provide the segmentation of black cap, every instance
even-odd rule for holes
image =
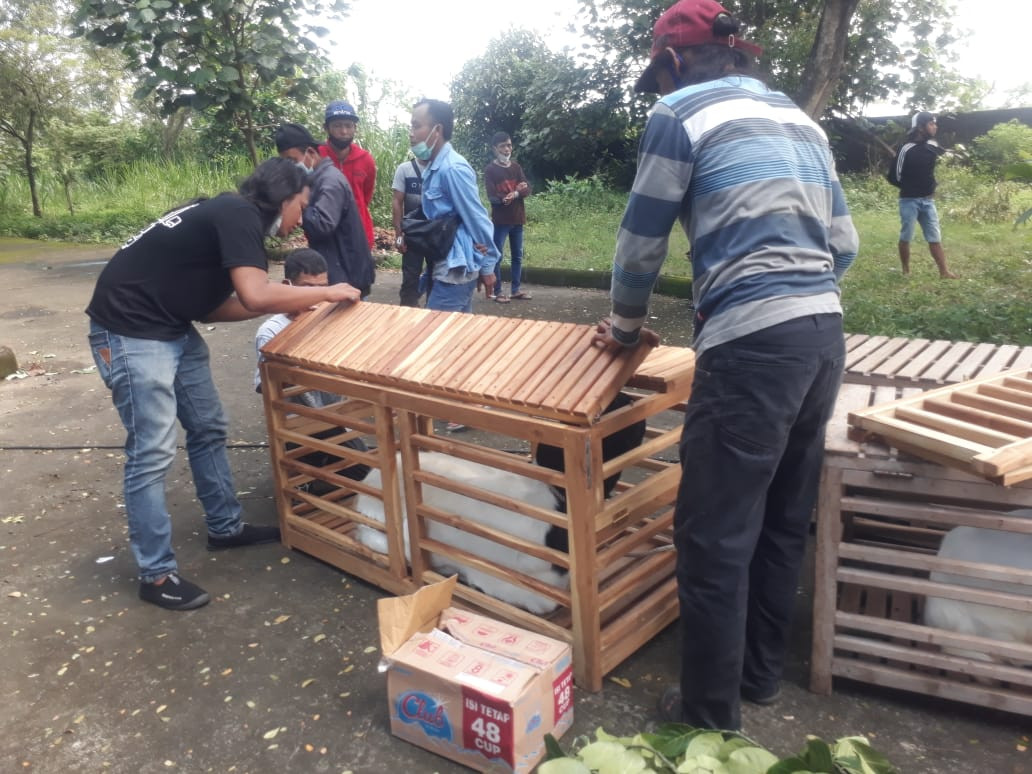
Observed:
[[[926,111],[921,111],[914,115],[912,119],[912,128],[922,128],[929,123],[937,121],[935,115]]]
[[[275,139],[276,147],[278,152],[293,148],[304,150],[310,147],[317,148],[319,144],[305,127],[296,123],[284,123],[276,130]]]

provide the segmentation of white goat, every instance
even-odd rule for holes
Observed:
[[[420,468],[455,482],[506,495],[522,502],[551,510],[556,507],[556,498],[548,485],[527,477],[435,452],[421,452]],[[530,543],[544,546],[550,527],[548,523],[423,483],[422,488],[423,502],[430,506],[459,515],[465,519],[518,537]],[[557,588],[568,588],[569,576],[547,561],[428,519],[428,538],[460,548],[499,567],[505,567],[531,576]],[[466,583],[497,599],[513,604],[538,615],[552,612],[558,604],[552,599],[517,586],[474,568],[453,566],[445,557],[431,555],[432,567],[443,574],[458,573]],[[358,526],[356,537],[365,546],[381,553],[387,553],[386,534],[370,527]],[[385,521],[382,501],[376,497],[360,494],[354,506],[357,511],[381,523]],[[364,482],[382,489],[381,470],[373,469]],[[409,536],[406,523],[404,536],[406,557],[410,558]],[[399,481],[403,500],[405,486]],[[399,478],[402,469],[399,456]]]
[[[980,636],[1008,642],[1032,644],[1032,613],[984,604],[934,597],[926,599],[924,621],[926,625],[963,634]],[[938,553],[939,558],[1007,566],[1032,571],[1032,534],[1018,534],[1008,531],[960,526],[950,530],[944,537]],[[930,579],[934,581],[1032,596],[1032,587],[1014,583],[958,576],[940,572],[931,572]],[[979,660],[994,660],[984,653],[953,648],[947,648],[946,652]],[[1009,516],[1032,517],[1032,509],[1023,509],[1010,512]]]

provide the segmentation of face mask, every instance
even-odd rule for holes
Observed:
[[[307,174],[310,174],[314,171],[302,162],[298,161],[294,163],[296,166]]]
[[[432,154],[433,150],[432,146],[428,145],[426,141],[422,141],[410,147],[411,151],[416,159],[423,161],[429,160]],[[430,133],[427,138],[429,140],[433,135],[436,130],[436,126]]]
[[[279,214],[270,226],[266,233],[271,237],[276,236],[282,224],[283,220],[282,214]]]
[[[498,161],[503,165],[509,165],[511,157],[511,153],[502,153],[495,150],[495,156]]]
[[[343,150],[349,147],[353,143],[353,138],[341,139],[331,136],[328,138],[331,145],[337,150]]]

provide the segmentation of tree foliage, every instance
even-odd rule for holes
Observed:
[[[613,160],[622,161],[627,151],[628,115],[622,108],[623,93],[618,89],[599,90],[590,74],[569,56],[552,52],[535,33],[515,29],[491,41],[483,55],[467,62],[450,86],[456,117],[456,146],[474,163],[490,159],[489,139],[495,131],[505,131],[514,137],[522,165],[538,179],[556,179],[571,175],[586,176],[608,167]]]
[[[346,0],[137,0],[133,2],[110,0],[80,0],[76,18],[77,32],[98,46],[120,49],[132,70],[143,76],[136,98],[154,97],[166,115],[184,106],[213,113],[215,119],[240,131],[253,161],[257,162],[256,142],[263,120],[259,114],[261,98],[271,91],[276,99],[301,99],[315,88],[313,78],[326,64],[315,39],[327,35],[328,29],[304,19],[324,20],[341,18],[349,8]]]
[[[789,94],[815,118],[830,110],[852,113],[873,102],[901,96],[909,106],[942,108],[973,107],[987,86],[956,74],[950,47],[959,37],[951,22],[952,0],[913,0],[907,3],[885,0],[743,0],[723,4],[747,25],[746,36],[765,48],[760,67],[770,74],[773,85]],[[669,0],[582,0],[583,30],[591,41],[584,53],[602,82],[627,88],[646,66],[654,21],[670,4]],[[641,102],[628,102],[633,111],[640,112]],[[965,104],[957,104],[957,95]]]
[[[21,156],[20,164],[27,178],[33,214],[39,218],[43,212],[38,189],[37,151],[40,140],[52,123],[70,119],[71,114],[94,107],[110,110],[111,77],[94,67],[78,42],[70,41],[62,34],[59,3],[47,3],[40,0],[12,0],[0,9],[0,132],[16,142]]]

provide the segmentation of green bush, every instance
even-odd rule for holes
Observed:
[[[985,134],[973,140],[971,154],[973,162],[978,170],[999,179],[1003,178],[1006,167],[1032,156],[1032,128],[1013,119],[1008,122],[996,125]]]
[[[37,218],[27,214],[7,215],[0,217],[0,235],[43,240],[51,240],[84,243],[95,243],[110,244],[122,242],[160,214],[139,208],[94,211],[73,215],[63,214]]]

